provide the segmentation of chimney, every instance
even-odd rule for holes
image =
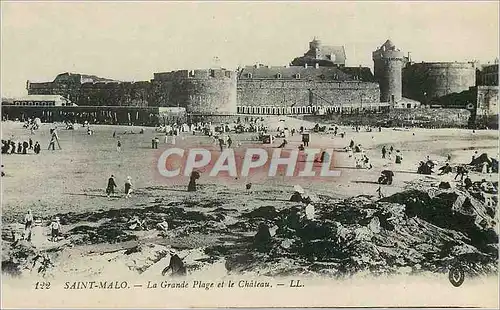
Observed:
[[[320,66],[319,63],[315,63],[315,67],[317,70]]]

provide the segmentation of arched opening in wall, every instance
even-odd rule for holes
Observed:
[[[261,108],[259,107],[257,107],[257,114],[261,114]]]
[[[301,107],[301,114],[305,114],[306,112],[306,107]]]
[[[252,107],[251,110],[251,114],[255,114],[255,107]]]
[[[272,109],[272,114],[274,115],[278,114],[277,111],[277,110],[274,106]]]
[[[238,114],[242,113],[242,111],[241,107],[237,107],[237,113],[240,113]]]
[[[311,112],[311,107],[309,106],[307,106],[306,111],[306,113],[310,114]]]

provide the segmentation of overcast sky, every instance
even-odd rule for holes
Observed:
[[[39,81],[52,81],[57,74],[65,72],[86,73],[121,80],[151,80],[154,72],[222,66],[233,69],[239,66],[261,63],[271,65],[284,65],[307,51],[309,42],[315,35],[326,45],[345,45],[348,66],[373,66],[370,53],[389,38],[405,53],[410,52],[414,61],[468,61],[476,59],[482,62],[492,61],[497,57],[499,41],[498,2],[383,2],[375,3],[366,1],[354,3],[334,2],[186,2],[52,2],[2,2],[1,13],[2,17],[1,76],[2,96],[24,96],[26,80]],[[213,61],[216,56],[220,62]]]

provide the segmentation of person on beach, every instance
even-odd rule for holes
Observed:
[[[397,150],[396,153],[395,163],[397,164],[401,164],[403,158],[401,153],[400,150]]]
[[[30,144],[26,141],[23,141],[22,146],[22,154],[27,154],[28,149],[29,145]]]
[[[277,147],[280,148],[284,148],[287,144],[288,143],[286,139],[284,139],[282,143]]]
[[[352,148],[349,147],[348,150],[348,157],[351,158],[353,157],[353,152]]]
[[[219,141],[219,143],[220,151],[223,152],[224,139],[223,141],[222,137],[220,137],[218,141]]]
[[[130,198],[131,193],[132,191],[132,187],[131,178],[132,177],[128,176],[126,181],[125,184],[125,194],[126,194],[125,198]]]
[[[385,159],[386,157],[386,155],[387,151],[385,146],[383,146],[382,151],[382,158]]]
[[[115,189],[117,186],[115,182],[114,175],[110,175],[112,176],[108,179],[108,182],[106,190],[107,197],[110,197],[111,194],[115,195]]]
[[[33,219],[33,217],[31,209],[30,208],[24,218],[25,227],[24,230],[24,237],[28,242],[31,241]]]
[[[467,175],[465,179],[464,180],[464,186],[466,190],[467,188],[467,190],[473,186],[473,182],[471,180],[468,175]]]
[[[467,174],[467,169],[463,166],[458,166],[457,168],[457,172],[455,177],[454,178],[455,181],[459,175],[460,177],[460,182],[462,182],[464,178]]]
[[[353,140],[351,140],[349,146],[349,148],[353,149],[351,148],[353,148],[355,144]]]
[[[36,141],[34,146],[34,150],[35,154],[39,154],[41,150],[41,147],[38,141]]]
[[[446,165],[440,168],[439,167],[440,173],[437,175],[442,175],[447,174],[452,172],[452,168],[449,165],[449,163],[446,163]]]
[[[51,222],[50,226],[51,232],[51,240],[52,242],[56,242],[59,236],[60,232],[60,221],[59,217],[57,217]]]
[[[117,152],[121,152],[121,143],[118,139],[117,146]]]
[[[182,276],[186,275],[186,271],[187,271],[183,261],[182,260],[174,250],[170,250],[170,260],[169,265],[165,268],[164,268],[162,272],[162,276],[165,276],[168,271],[171,270],[172,274],[172,276]]]

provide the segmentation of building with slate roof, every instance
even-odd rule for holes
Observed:
[[[340,67],[344,67],[346,63],[346,56],[344,46],[323,46],[320,40],[314,38],[309,44],[309,49],[303,56],[295,58],[291,63],[291,65],[296,66],[301,66],[308,65],[314,67],[317,63],[321,66],[325,66],[330,67],[335,66]]]

